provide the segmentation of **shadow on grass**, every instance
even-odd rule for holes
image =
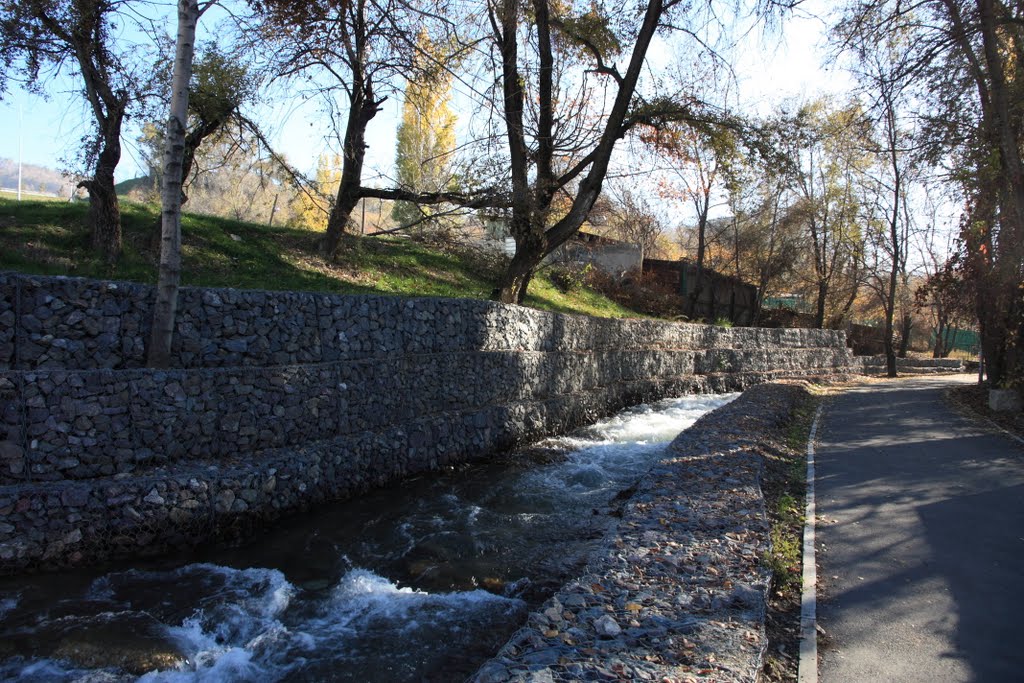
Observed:
[[[462,245],[437,246],[398,236],[368,238],[352,235],[344,237],[337,260],[328,261],[319,254],[321,232],[277,226],[268,226],[213,216],[185,214],[182,221],[183,285],[294,291],[487,299],[492,290],[501,265]],[[159,209],[155,206],[121,201],[124,252],[114,267],[107,266],[92,248],[86,223],[87,201],[17,201],[0,197],[0,268],[42,275],[67,275],[155,284],[159,257]],[[590,290],[561,293],[541,275],[532,283],[527,305],[552,312],[613,317],[637,315]]]
[[[218,217],[186,214],[183,218],[183,285],[410,296],[484,297],[492,286],[474,265],[458,255],[435,252],[421,244],[399,239],[369,240],[351,237],[345,241],[339,261],[331,264],[318,255],[320,234],[308,230],[264,226]],[[127,280],[151,284],[156,281],[158,258],[158,210],[154,207],[122,201],[123,254],[114,268],[108,267],[92,250],[86,223],[86,202],[31,201],[19,202],[0,198],[0,267],[42,275],[69,275]]]

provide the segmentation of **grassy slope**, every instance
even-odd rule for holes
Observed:
[[[317,255],[318,232],[260,225],[207,216],[186,215],[183,221],[183,284],[190,285],[282,290],[473,298],[487,298],[500,265],[460,248],[437,249],[402,237],[351,238],[339,263],[329,263]],[[91,250],[84,225],[86,204],[51,201],[14,201],[0,196],[0,269],[51,275],[71,275],[155,283],[158,252],[154,237],[157,214],[156,208],[121,201],[125,251],[116,268],[107,268]],[[606,317],[630,317],[638,315],[587,289],[561,293],[543,274],[531,284],[527,305],[541,309]]]

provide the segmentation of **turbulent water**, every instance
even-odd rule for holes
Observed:
[[[240,549],[205,548],[179,558],[101,574],[64,574],[0,582],[0,680],[109,682],[129,680],[156,681],[451,681],[472,673],[521,623],[528,609],[580,569],[588,551],[614,521],[616,494],[630,486],[646,469],[668,441],[702,415],[736,396],[686,396],[632,409],[566,437],[548,440],[515,456],[445,474],[426,476],[294,519]]]

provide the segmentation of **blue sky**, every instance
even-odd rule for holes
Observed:
[[[801,7],[801,13],[784,23],[781,42],[778,37],[748,36],[746,45],[739,51],[735,67],[743,100],[751,108],[766,114],[775,102],[788,98],[809,98],[821,92],[837,92],[848,86],[848,80],[842,74],[834,74],[821,67],[824,21],[810,16],[816,11],[826,12],[829,5],[825,0],[807,0]],[[29,94],[14,88],[0,103],[0,156],[17,160],[21,140],[23,162],[61,169],[60,158],[74,156],[78,141],[86,131],[87,112],[72,83],[51,83],[49,99]],[[262,121],[281,151],[300,169],[311,172],[319,155],[328,151],[329,130],[316,102],[303,105],[283,104],[263,112]],[[395,97],[385,103],[385,110],[372,122],[369,132],[369,166],[389,172],[392,162],[399,104]],[[123,157],[117,173],[119,181],[142,173],[133,139],[138,131],[130,127],[123,137]],[[655,45],[650,56],[652,62],[669,59]]]

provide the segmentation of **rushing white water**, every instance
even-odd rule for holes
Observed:
[[[601,495],[610,486],[619,486],[637,478],[668,442],[706,413],[733,400],[738,394],[689,396],[664,400],[654,404],[637,406],[570,435],[549,440],[553,446],[570,450],[566,460],[561,464],[529,471],[523,478],[522,483],[526,489],[536,486],[589,497]]]
[[[57,643],[49,658],[11,659],[0,666],[1,680],[86,682],[135,680],[115,666],[87,667],[82,660],[120,662],[123,653],[138,654],[132,643],[109,639],[111,625],[128,633],[140,623],[151,624],[148,658],[167,652],[177,661],[171,666],[144,674],[136,680],[155,683],[345,679],[344,669],[352,671],[352,680],[402,680],[415,675],[419,659],[405,656],[409,649],[429,649],[432,640],[470,647],[477,631],[523,616],[525,603],[481,590],[436,595],[397,585],[370,571],[354,568],[327,592],[305,593],[288,582],[279,571],[266,569],[236,569],[208,564],[193,564],[167,572],[142,572],[132,570],[100,577],[83,597],[92,602],[123,607],[123,611],[65,617],[60,636],[74,635]],[[150,621],[151,616],[173,623],[180,604],[189,604],[191,612],[175,625]],[[90,634],[100,616],[105,628]]]
[[[0,584],[0,644],[0,680],[91,683],[139,680],[154,683],[337,680],[365,681],[446,680],[462,678],[498,647],[524,617],[528,604],[571,574],[614,519],[604,514],[616,494],[639,478],[668,441],[703,414],[733,399],[735,395],[685,397],[634,408],[568,436],[546,441],[540,449],[553,454],[548,464],[525,468],[514,459],[445,476],[432,477],[326,509],[285,526],[242,549],[206,551],[203,562],[144,570],[130,569],[90,578]]]

